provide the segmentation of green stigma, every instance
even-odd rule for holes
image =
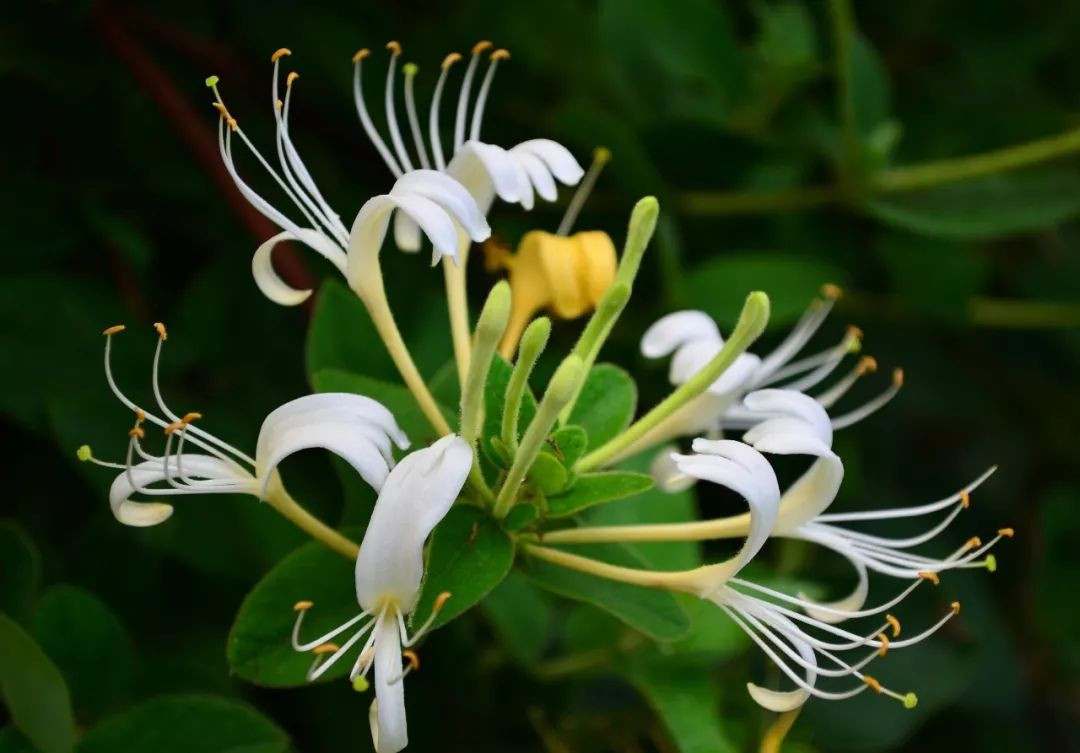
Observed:
[[[915,708],[918,703],[918,699],[915,693],[909,692],[904,696],[903,700],[903,704],[906,709],[910,710]]]
[[[418,70],[418,65],[414,63],[410,62],[405,64],[402,69],[405,76],[413,76],[417,74]]]
[[[205,83],[208,88],[214,88],[218,84],[220,79],[217,75],[212,75],[205,78]]]
[[[90,446],[84,444],[77,449],[77,457],[80,461],[84,462],[89,461],[92,457],[92,452]]]
[[[362,693],[368,690],[370,686],[366,678],[358,675],[352,682],[352,686],[355,691]]]
[[[996,571],[997,567],[996,557],[992,554],[988,554],[985,561],[985,566],[988,572],[992,573]]]

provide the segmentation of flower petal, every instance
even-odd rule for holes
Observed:
[[[149,527],[163,522],[172,515],[173,509],[172,505],[160,502],[140,502],[129,499],[141,489],[166,480],[165,466],[161,460],[148,460],[135,465],[128,471],[121,471],[112,483],[109,494],[110,506],[115,517],[122,524],[135,527]],[[184,453],[182,461],[184,475],[190,478],[232,481],[252,481],[252,489],[236,488],[237,493],[255,493],[254,480],[239,466],[208,455]],[[169,474],[176,479],[178,469],[174,458],[170,458]]]
[[[525,172],[531,185],[544,201],[553,202],[557,199],[557,186],[549,168],[546,163],[533,153],[523,150],[519,151],[511,150],[511,154],[515,156],[519,165]]]
[[[521,143],[510,149],[511,153],[527,152],[534,155],[544,162],[555,178],[565,185],[576,185],[584,175],[584,171],[581,166],[569,151],[559,143],[549,139],[533,139]]]
[[[289,241],[299,241],[312,248],[329,260],[342,272],[345,268],[345,255],[339,247],[322,234],[312,230],[301,230],[299,235],[286,231],[274,235],[257,248],[252,259],[252,271],[255,281],[261,292],[272,301],[281,305],[292,306],[300,304],[311,295],[312,290],[299,290],[292,288],[283,281],[273,267],[272,254],[273,250],[279,243]]]
[[[830,447],[833,435],[831,422],[826,411],[814,398],[797,391],[781,389],[762,389],[748,394],[744,399],[745,406],[752,411],[761,413],[793,417],[806,422],[821,442]]]
[[[284,458],[302,449],[323,448],[335,453],[350,463],[367,483],[377,490],[381,488],[393,464],[390,445],[391,441],[403,449],[408,447],[408,441],[391,414],[382,404],[370,398],[348,393],[322,393],[302,397],[285,404],[268,415],[261,428],[257,445],[256,456],[261,497],[265,493],[273,472]]]
[[[398,212],[394,217],[394,240],[399,250],[409,253],[414,253],[420,250],[422,239],[420,228],[405,212]]]
[[[417,598],[423,574],[423,545],[432,529],[446,514],[458,496],[471,468],[473,455],[469,443],[454,434],[442,438],[431,446],[409,454],[392,470],[382,487],[362,543],[356,566],[356,585],[358,601],[365,610],[373,611],[388,598],[394,599],[403,612],[411,612]]]
[[[395,615],[386,614],[381,617],[375,628],[374,657],[374,681],[376,697],[371,724],[373,743],[377,753],[396,753],[406,747],[408,742],[406,710],[404,700],[403,664],[399,629]]]
[[[497,146],[477,141],[467,141],[457,152],[446,168],[446,174],[460,182],[473,197],[483,213],[488,211],[495,196],[509,203],[519,203],[523,197],[523,170],[513,159],[507,151]]]
[[[669,314],[661,318],[648,328],[641,341],[641,353],[648,358],[658,358],[668,355],[686,343],[697,341],[703,341],[721,346],[723,342],[716,324],[708,314],[694,310],[685,310]]]
[[[481,242],[490,237],[491,231],[485,217],[474,198],[462,184],[451,176],[432,170],[414,170],[403,176],[395,185],[390,194],[395,195],[417,194],[431,200],[438,204],[460,224],[473,241]]]

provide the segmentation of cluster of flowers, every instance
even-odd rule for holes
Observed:
[[[280,67],[289,50],[274,52],[272,93],[278,169],[256,149],[222,99],[216,77],[208,78],[219,114],[219,145],[225,165],[246,200],[282,229],[255,251],[252,267],[257,286],[276,303],[295,306],[312,292],[292,289],[273,271],[272,250],[281,241],[299,241],[331,261],[364,303],[408,387],[441,439],[396,459],[411,443],[386,407],[360,394],[328,393],[303,396],[272,411],[262,424],[253,457],[198,427],[199,413],[177,414],[164,401],[157,374],[167,331],[160,323],[152,373],[155,411],[139,406],[121,391],[110,368],[113,339],[124,327],[105,329],[105,376],[114,395],[136,415],[123,462],[104,462],[80,447],[79,457],[119,471],[108,495],[114,516],[124,525],[151,526],[166,521],[174,509],[164,501],[136,501],[193,494],[248,494],[271,505],[303,529],[354,560],[359,615],[326,634],[307,641],[300,636],[310,602],[297,602],[293,647],[314,656],[308,679],[316,679],[363,641],[349,677],[359,689],[374,671],[371,729],[378,752],[394,753],[408,744],[402,679],[419,664],[410,647],[425,633],[450,594],[441,594],[428,621],[410,633],[406,623],[415,609],[424,576],[424,542],[456,501],[466,498],[501,520],[516,505],[540,446],[577,399],[586,373],[625,302],[656,218],[656,201],[646,198],[635,209],[622,261],[606,233],[568,233],[606,155],[601,150],[587,174],[564,146],[539,138],[506,150],[480,140],[485,105],[497,65],[509,55],[485,42],[475,45],[461,82],[448,160],[441,135],[440,101],[458,54],[446,57],[434,91],[425,141],[413,91],[416,66],[402,66],[407,132],[398,126],[395,86],[401,46],[392,42],[384,93],[390,147],[376,128],[365,104],[362,75],[367,49],[353,57],[356,106],[363,128],[396,180],[390,192],[366,201],[348,229],[319,192],[289,135],[289,112],[298,74],[288,73],[280,99]],[[663,489],[681,489],[699,481],[727,487],[745,499],[750,512],[732,517],[675,524],[572,527],[514,533],[520,555],[638,586],[690,593],[721,608],[789,678],[795,689],[783,691],[748,684],[753,700],[775,712],[795,710],[810,698],[843,699],[871,689],[913,707],[916,696],[891,690],[862,670],[877,657],[925,639],[960,611],[957,603],[925,631],[905,638],[891,611],[925,580],[937,584],[942,570],[996,567],[988,551],[1010,528],[984,543],[975,537],[943,559],[911,552],[936,537],[970,504],[970,494],[993,470],[944,500],[921,506],[837,514],[828,512],[841,487],[845,465],[833,449],[833,433],[865,418],[892,399],[903,382],[899,370],[879,397],[841,415],[830,412],[857,380],[877,367],[867,356],[825,390],[817,390],[859,347],[860,333],[850,329],[836,346],[802,356],[841,291],[829,285],[776,349],[761,358],[746,351],[768,320],[768,298],[752,293],[732,334],[725,342],[712,318],[699,311],[672,312],[645,331],[640,347],[647,358],[671,357],[672,394],[612,441],[585,454],[575,471],[606,469],[639,452],[654,451],[653,477]],[[462,385],[461,426],[452,430],[413,363],[389,308],[378,256],[393,218],[395,244],[404,251],[418,251],[426,239],[444,270],[455,356]],[[322,448],[343,457],[379,495],[360,547],[315,519],[288,494],[277,469],[285,457],[307,448]],[[469,324],[464,272],[470,246],[491,236],[486,217],[495,198],[531,209],[535,195],[552,202],[558,183],[580,186],[557,233],[530,232],[517,254],[495,257],[511,279],[494,287],[473,331]],[[770,536],[802,539],[841,554],[854,565],[858,585],[848,597],[825,604],[738,577]],[[575,554],[573,545],[598,542],[695,541],[727,538],[745,540],[733,558],[680,573],[626,568]],[[512,463],[493,490],[478,469],[477,447],[482,419],[482,390],[496,349],[516,360],[503,423]],[[551,326],[536,313],[546,308],[567,319],[595,311],[575,351],[564,360],[548,385],[531,422],[518,432],[519,397]],[[237,171],[232,148],[238,138],[289,198],[304,222],[295,222],[256,193]],[[924,534],[895,539],[861,532],[845,524],[926,516],[942,517]],[[769,455],[807,455],[809,470],[782,491]],[[905,581],[897,596],[868,607],[870,571]],[[838,626],[845,620],[877,616],[881,624],[864,634]],[[149,424],[164,430],[164,449],[156,455],[144,446]],[[690,454],[673,453],[668,442],[691,437]],[[485,55],[489,62],[474,100],[473,86]],[[744,432],[739,440],[721,437],[732,430]]]

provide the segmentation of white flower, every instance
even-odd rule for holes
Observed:
[[[344,458],[373,487],[381,489],[393,465],[392,443],[405,450],[409,443],[390,412],[377,401],[359,395],[339,393],[314,394],[291,401],[269,413],[262,425],[253,457],[194,425],[199,413],[179,415],[166,405],[160,389],[158,374],[163,343],[167,337],[164,325],[156,324],[159,337],[152,368],[152,387],[159,414],[136,405],[116,384],[111,367],[112,336],[123,330],[122,326],[107,328],[104,363],[107,384],[120,402],[136,414],[136,425],[131,431],[124,463],[105,462],[94,458],[87,447],[80,448],[79,457],[120,471],[110,489],[110,506],[118,521],[131,526],[154,526],[170,517],[174,507],[164,502],[142,502],[131,499],[135,495],[158,497],[215,493],[248,494],[267,501],[285,494],[277,467],[288,456],[303,449],[324,448]],[[144,449],[145,422],[164,429],[164,450],[157,456]]]
[[[355,569],[357,599],[362,610],[357,616],[314,641],[301,642],[300,633],[304,615],[313,604],[303,601],[295,606],[298,613],[291,641],[296,651],[315,651],[316,657],[308,676],[311,681],[319,677],[367,635],[349,676],[352,681],[362,687],[368,672],[374,667],[375,700],[371,713],[372,733],[377,753],[395,753],[408,745],[403,679],[419,662],[410,650],[404,654],[411,666],[404,670],[402,647],[411,647],[427,630],[450,594],[439,595],[429,620],[409,637],[405,620],[415,609],[423,576],[423,547],[428,535],[449,510],[463,486],[472,463],[472,449],[464,439],[454,435],[444,437],[431,446],[407,455],[391,472],[382,487],[361,546]],[[353,634],[339,646],[327,642],[355,627]]]
[[[662,427],[649,438],[653,445],[681,436],[718,435],[723,429],[747,429],[760,418],[740,404],[742,397],[753,390],[774,385],[790,390],[807,391],[821,383],[838,367],[847,355],[860,349],[861,332],[850,327],[840,343],[819,353],[794,361],[825,320],[839,294],[837,287],[828,285],[823,288],[824,299],[816,300],[779,346],[763,358],[745,352],[703,393],[667,419]],[[641,351],[647,358],[659,358],[672,354],[668,377],[673,385],[681,385],[690,379],[720,351],[725,343],[714,320],[702,311],[674,312],[660,319],[647,330],[641,341]],[[877,397],[860,407],[832,420],[833,428],[842,428],[858,422],[883,406],[893,398],[902,385],[902,372],[896,370],[890,386]],[[846,393],[859,377],[876,369],[876,361],[864,356],[849,373],[829,389],[817,394],[817,400],[825,407],[831,407]],[[663,485],[665,478],[661,472],[657,481]]]
[[[260,153],[228,110],[219,92],[217,76],[207,80],[216,97],[215,106],[221,115],[218,131],[219,149],[226,168],[240,192],[252,206],[283,230],[259,246],[252,260],[253,275],[261,291],[272,300],[283,305],[297,305],[309,297],[312,291],[292,289],[273,270],[272,251],[280,242],[295,240],[305,244],[326,258],[345,276],[348,267],[357,267],[350,259],[359,248],[365,256],[378,255],[391,210],[396,208],[417,232],[422,228],[434,245],[434,262],[447,255],[456,262],[459,251],[458,228],[470,239],[479,242],[489,237],[490,230],[474,199],[460,183],[434,170],[420,169],[401,175],[389,193],[368,200],[349,230],[321,194],[293,143],[289,131],[291,96],[299,75],[291,72],[286,79],[284,99],[279,99],[280,60],[291,53],[283,48],[272,56],[273,66],[272,98],[276,128],[277,169]],[[296,222],[257,193],[238,173],[233,154],[233,135],[240,139],[304,218],[302,222]]]

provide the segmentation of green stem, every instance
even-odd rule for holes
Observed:
[[[546,440],[560,412],[576,392],[584,374],[583,364],[580,358],[571,353],[560,365],[553,376],[533,418],[523,436],[517,453],[496,498],[492,514],[498,519],[504,518],[513,505],[519,488]]]
[[[853,17],[849,0],[829,0],[829,12],[834,49],[834,73],[836,84],[836,97],[837,117],[841,126],[842,146],[841,180],[846,183],[859,175],[861,165],[859,139],[856,122],[852,79],[853,75],[852,47],[855,31]]]
[[[978,297],[971,300],[968,305],[970,320],[974,325],[1018,329],[1071,328],[1080,327],[1080,304],[1067,302],[995,299]]]
[[[706,216],[760,214],[800,211],[839,203],[845,196],[839,188],[831,186],[820,186],[765,192],[715,192],[701,191],[680,193],[678,200],[678,209],[685,214]]]
[[[359,552],[359,545],[328,526],[313,516],[290,496],[283,486],[279,485],[267,495],[265,502],[303,531],[333,550],[352,560],[356,559]]]
[[[503,415],[501,425],[501,437],[512,457],[518,451],[518,433],[521,405],[528,381],[537,360],[548,342],[551,330],[550,318],[542,317],[530,323],[522,336],[518,350],[517,360],[506,389]]]
[[[475,343],[463,385],[460,403],[461,411],[461,436],[471,444],[475,444],[480,435],[484,414],[484,391],[496,347],[506,328],[509,315],[511,296],[509,283],[504,280],[498,282],[492,289],[478,319]]]
[[[603,446],[589,453],[579,461],[575,470],[582,472],[594,470],[617,456],[670,415],[706,390],[763,332],[769,316],[769,299],[763,292],[753,292],[748,297],[734,330],[717,355],[692,377],[626,430]]]

